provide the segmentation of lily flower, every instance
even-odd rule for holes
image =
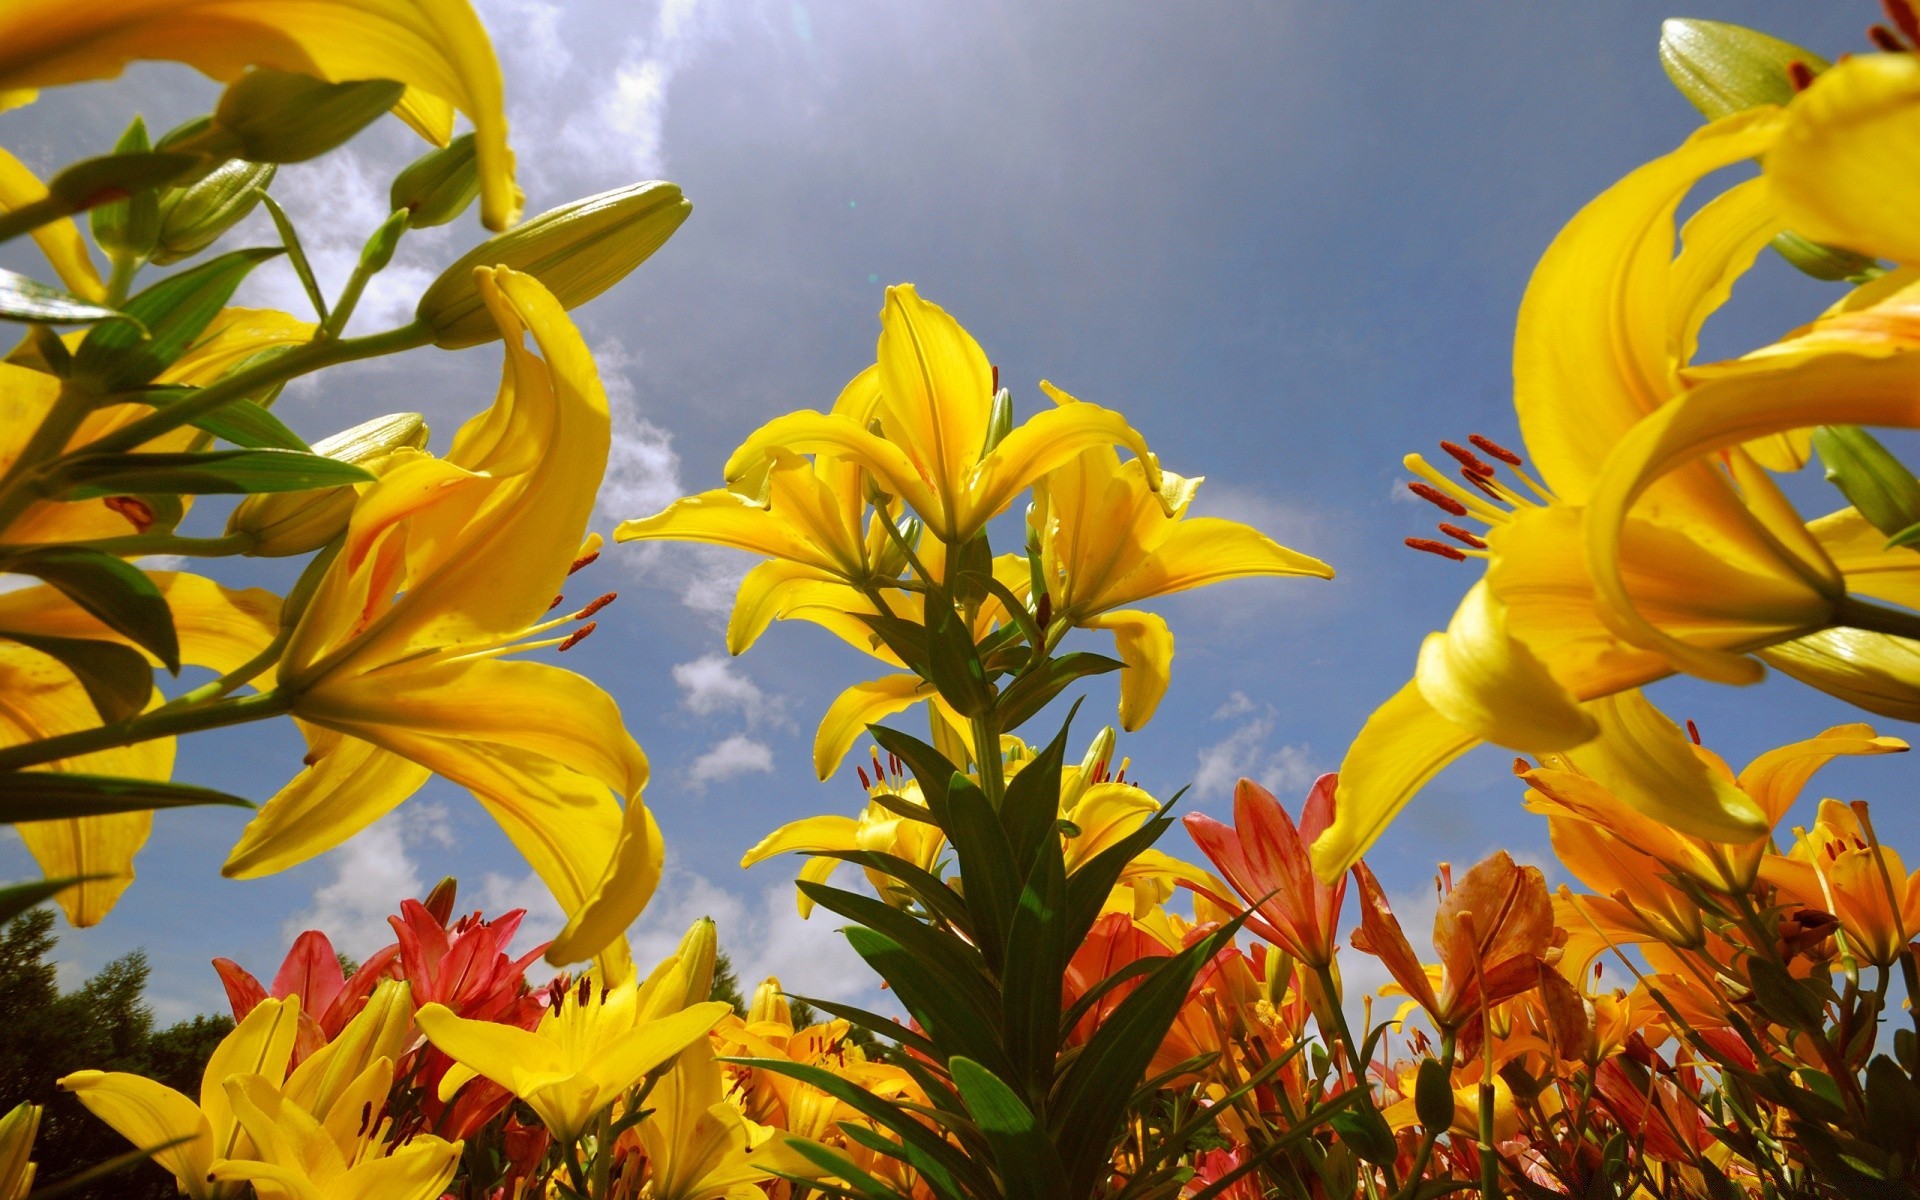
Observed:
[[[705,1002],[654,1020],[638,1020],[638,986],[629,980],[593,996],[591,976],[583,978],[576,993],[558,996],[533,1031],[459,1017],[442,1004],[427,1004],[415,1016],[420,1029],[432,1044],[472,1072],[509,1089],[533,1109],[556,1139],[566,1144],[577,1140],[596,1116],[647,1075],[698,1041],[731,1010],[724,1002]],[[440,1083],[440,1099],[447,1100],[470,1075],[450,1072]]]
[[[238,9],[214,0],[112,0],[99,4],[72,5],[50,0],[20,0],[0,10],[0,92],[115,78],[134,60],[181,61],[220,81],[230,81],[252,66],[310,75],[332,83],[383,78],[408,85],[401,112],[444,144],[450,131],[452,106],[473,120],[483,219],[490,229],[505,229],[517,219],[521,203],[507,141],[503,82],[487,33],[468,0],[261,0]]]
[[[1691,380],[1689,365],[1700,327],[1763,245],[1794,218],[1763,179],[1740,184],[1705,205],[1687,224],[1674,256],[1674,209],[1697,180],[1715,169],[1767,153],[1790,123],[1778,109],[1761,108],[1719,120],[1607,190],[1563,229],[1538,266],[1522,303],[1515,345],[1515,402],[1527,456],[1477,437],[1473,445],[1511,471],[1511,480],[1472,450],[1448,443],[1469,487],[1454,483],[1416,456],[1407,462],[1423,478],[1413,489],[1455,515],[1485,522],[1486,534],[1442,525],[1465,549],[1412,539],[1450,558],[1486,558],[1487,574],[1470,588],[1446,631],[1427,637],[1414,679],[1372,715],[1342,765],[1338,820],[1314,852],[1323,879],[1353,862],[1428,778],[1465,751],[1487,740],[1529,753],[1572,751],[1607,733],[1612,718],[1593,703],[1680,671],[1749,678],[1760,668],[1743,654],[1814,635],[1836,623],[1849,578],[1742,445],[1798,425],[1850,420],[1829,387],[1802,388],[1811,419],[1789,423],[1739,417],[1710,448],[1695,442],[1658,472],[1640,470],[1641,448],[1728,379]],[[1694,770],[1668,788],[1660,818],[1699,837],[1745,843],[1765,833],[1764,815]],[[1649,501],[1629,517],[1630,475],[1642,477]],[[1700,459],[1706,449],[1726,450],[1725,470]]]
[[[1440,1028],[1458,1030],[1468,1046],[1477,1044],[1483,1013],[1535,986],[1554,938],[1553,911],[1540,870],[1516,865],[1505,851],[1498,851],[1470,869],[1442,899],[1434,919],[1433,943],[1441,959],[1437,985],[1410,946],[1376,878],[1363,862],[1353,869],[1361,904],[1362,925],[1350,936],[1354,948],[1378,957],[1398,984]]]
[[[753,1123],[725,1098],[722,1072],[705,1037],[692,1043],[646,1097],[650,1115],[629,1134],[644,1149],[646,1164],[644,1194],[656,1200],[742,1200],[764,1194],[759,1184],[778,1178],[773,1171],[816,1177],[819,1168],[786,1146],[790,1132]]]
[[[222,981],[236,1021],[241,1020],[261,1001],[296,996],[301,999],[300,1032],[293,1057],[296,1064],[334,1038],[362,1010],[375,986],[387,975],[398,953],[398,947],[386,947],[368,956],[348,979],[340,957],[324,933],[311,929],[297,936],[268,989],[231,959],[215,958],[212,964]]]
[[[754,432],[729,460],[724,471],[729,482],[758,476],[778,454],[827,454],[864,469],[881,490],[902,500],[940,540],[955,546],[967,541],[1036,479],[1094,445],[1121,445],[1141,459],[1149,488],[1157,492],[1162,482],[1158,465],[1142,437],[1117,413],[1091,404],[1062,406],[1039,414],[993,442],[994,372],[977,342],[944,310],[920,298],[912,285],[889,286],[883,306],[876,368],[861,399],[844,397],[833,413],[799,412],[775,419]],[[870,417],[854,415],[864,407]]]
[[[1202,481],[1162,472],[1157,487],[1150,482],[1144,459],[1122,462],[1111,446],[1098,444],[1037,480],[1028,524],[1038,533],[1041,569],[1056,625],[1112,631],[1122,663],[1120,712],[1123,729],[1136,731],[1150,719],[1168,685],[1174,640],[1163,617],[1127,607],[1139,601],[1233,579],[1265,575],[1333,578],[1331,566],[1280,545],[1250,526],[1222,518],[1186,515]],[[1044,382],[1041,389],[1062,409],[1072,409],[1077,399]]]
[[[798,880],[825,884],[842,862],[831,854],[856,851],[892,854],[927,872],[934,870],[945,847],[945,835],[928,814],[924,820],[915,820],[872,798],[857,819],[836,814],[815,816],[789,823],[772,832],[744,854],[739,865],[745,869],[781,853],[798,852],[813,856],[800,871]],[[883,772],[877,752],[872,763],[875,773],[870,790],[871,797],[887,796],[893,806],[927,811],[919,782],[899,771]],[[884,902],[905,907],[913,895],[885,873],[868,868],[865,874]],[[809,917],[815,905],[803,892],[795,892],[800,916]]]
[[[293,629],[279,671],[279,687],[309,737],[308,767],[259,810],[222,870],[228,877],[251,878],[281,870],[339,844],[402,802],[434,772],[470,789],[539,874],[570,919],[547,953],[556,964],[625,949],[619,937],[649,899],[663,864],[659,833],[641,798],[648,766],[608,694],[576,674],[549,665],[502,660],[515,652],[555,643],[522,640],[590,613],[611,596],[556,622],[544,619],[582,541],[608,454],[610,426],[606,399],[585,344],[553,296],[536,279],[501,268],[477,270],[480,291],[505,340],[506,365],[498,401],[460,430],[446,458],[417,457],[364,486],[340,550]]]
[[[390,1144],[391,1118],[379,1113],[386,1103],[385,1088],[391,1085],[391,1063],[384,1060],[367,1071],[364,1084],[379,1084],[379,1090],[364,1085],[354,1090],[354,1103],[342,1106],[339,1114],[321,1120],[281,1094],[270,1080],[254,1074],[239,1074],[226,1081],[226,1091],[236,1120],[252,1141],[252,1154],[224,1159],[211,1165],[209,1177],[224,1182],[249,1183],[260,1200],[359,1200],[365,1196],[387,1200],[437,1200],[458,1168],[463,1143],[421,1134]]]
[[[1235,824],[1231,828],[1205,814],[1189,813],[1183,820],[1191,837],[1251,909],[1248,924],[1252,930],[1313,969],[1325,968],[1333,961],[1338,922],[1346,887],[1345,877],[1328,886],[1314,876],[1308,850],[1334,819],[1337,775],[1324,774],[1314,783],[1302,808],[1298,828],[1274,796],[1248,779],[1239,780],[1234,793]],[[1216,902],[1231,903],[1215,895]]]
[[[238,1122],[224,1082],[241,1073],[253,1074],[276,1086],[284,1078],[298,1030],[299,998],[263,1001],[219,1043],[204,1069],[198,1103],[164,1085],[131,1073],[84,1070],[61,1077],[57,1086],[76,1095],[81,1104],[138,1147],[150,1147],[184,1137],[191,1139],[153,1155],[153,1161],[174,1175],[180,1190],[194,1200],[229,1200],[242,1192],[239,1185],[209,1177],[216,1160],[243,1157],[252,1151],[250,1132]]]
[[[1863,959],[1885,969],[1900,961],[1920,931],[1920,871],[1909,874],[1898,852],[1880,843],[1863,820],[1865,803],[1849,805],[1828,798],[1821,802],[1813,828],[1801,830],[1788,855],[1769,855],[1760,869],[1760,875],[1801,905],[1837,916],[1842,931]]]

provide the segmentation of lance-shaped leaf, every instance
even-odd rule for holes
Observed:
[[[934,747],[911,736],[883,726],[869,725],[868,732],[880,748],[902,760],[909,768],[920,785],[930,813],[936,824],[951,836],[948,814],[948,782],[960,769]]]
[[[982,1005],[956,991],[953,976],[925,962],[886,935],[861,926],[849,926],[842,931],[850,946],[880,975],[933,1042],[951,1053],[964,1053],[1009,1074],[1012,1068],[999,1042],[997,1002]]]
[[[7,556],[6,570],[37,577],[58,589],[76,604],[159,659],[170,672],[177,673],[180,667],[178,639],[165,597],[145,573],[128,562],[105,552],[76,547],[46,546]]]
[[[252,808],[250,801],[208,788],[160,781],[51,771],[27,770],[0,773],[0,822],[10,823],[65,819],[190,806],[217,805]]]
[[[88,302],[63,290],[8,270],[0,270],[0,319],[61,324],[80,324],[127,318],[117,310]]]
[[[0,924],[4,924],[62,891],[78,884],[109,877],[102,875],[87,875],[47,879],[0,887]]]
[[[1054,740],[1007,782],[1000,814],[1016,873],[1024,876],[1032,870],[1037,856],[1050,836],[1058,843],[1057,828],[1060,811],[1061,772],[1071,720],[1071,715]]]
[[[1072,951],[1066,941],[1066,874],[1057,837],[1042,846],[1024,887],[1009,930],[1009,952],[1002,973],[1002,1019],[1008,1056],[1019,1073],[1013,1080],[1025,1087],[1033,1105],[1042,1105],[1053,1081],[1062,1032],[1061,1013],[1062,985]]]
[[[112,642],[11,632],[1,635],[56,659],[72,672],[87,693],[104,724],[128,719],[146,707],[153,695],[153,671],[145,658],[131,648]]]
[[[308,443],[259,403],[243,399],[224,405],[191,421],[193,426],[242,448],[269,448],[305,452],[311,449]],[[160,409],[186,400],[197,394],[198,388],[153,388],[139,394],[138,401]]]
[[[928,677],[946,701],[961,715],[969,718],[980,717],[994,705],[994,691],[987,679],[970,631],[949,605],[941,604],[927,631]],[[996,752],[994,748],[982,747],[981,753]],[[928,601],[930,608],[937,598],[930,596]]]
[[[1020,893],[1022,876],[1015,867],[1012,851],[999,817],[980,788],[963,774],[954,773],[947,786],[948,835],[955,852],[963,884],[963,891],[981,953],[991,970],[1001,971],[1005,958],[1008,932]]]
[[[375,476],[361,467],[322,455],[283,449],[261,448],[191,452],[176,452],[79,454],[64,461],[53,475],[59,497],[70,500],[138,493],[187,494],[245,494],[310,490],[371,481]]]
[[[1867,522],[1902,545],[1911,538],[1906,537],[1920,521],[1920,480],[1866,430],[1853,426],[1823,426],[1814,431],[1812,442],[1825,468],[1825,478],[1836,486]]]
[[[1078,679],[1122,669],[1125,664],[1113,658],[1086,652],[1072,652],[1043,662],[1008,685],[999,699],[998,712],[1003,729],[1012,730],[1039,712],[1068,686]]]
[[[253,267],[284,252],[280,247],[237,250],[161,280],[130,299],[122,310],[140,324],[117,322],[98,324],[83,340],[75,356],[75,373],[97,381],[108,392],[144,385],[172,364],[215,318]]]
[[[1005,1196],[1012,1200],[1044,1200],[1077,1194],[1068,1190],[1066,1174],[1057,1151],[1033,1113],[1003,1081],[969,1058],[955,1056],[948,1067],[963,1100],[993,1152]]]

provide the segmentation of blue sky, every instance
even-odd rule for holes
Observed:
[[[1472,571],[1400,547],[1435,515],[1400,494],[1401,455],[1476,431],[1515,444],[1508,370],[1513,314],[1535,258],[1581,203],[1698,125],[1657,65],[1660,6],[1523,4],[961,5],[482,0],[507,72],[513,134],[531,211],[643,177],[675,179],[695,202],[694,216],[663,252],[578,316],[615,397],[618,444],[598,527],[716,483],[724,456],[755,425],[786,410],[823,407],[872,355],[882,286],[909,280],[973,330],[1025,412],[1039,407],[1038,378],[1127,413],[1172,470],[1208,477],[1199,507],[1246,521],[1337,566],[1338,580],[1239,582],[1162,603],[1180,639],[1172,689],[1152,726],[1121,742],[1138,778],[1164,795],[1193,782],[1196,807],[1224,816],[1236,774],[1267,779],[1290,805],[1409,671],[1420,637],[1445,621]],[[815,783],[807,762],[814,721],[840,687],[878,672],[813,627],[777,627],[744,659],[726,662],[720,628],[743,562],[699,547],[614,547],[577,588],[623,594],[569,662],[613,692],[655,766],[649,799],[670,841],[669,882],[641,925],[643,954],[709,911],[748,976],[776,969],[795,991],[863,991],[825,917],[796,921],[782,864],[739,871],[739,853],[781,821],[859,806],[857,782]],[[328,856],[269,880],[230,884],[216,872],[244,817],[223,811],[164,814],[120,909],[60,947],[76,972],[145,945],[163,1016],[219,1007],[214,954],[270,971],[291,932],[315,922],[361,953],[380,943],[380,918],[403,893],[453,872],[492,907],[540,899],[523,866],[463,791],[436,782],[392,820]],[[1524,812],[1501,751],[1461,762],[1421,794],[1370,859],[1414,908],[1437,859],[1471,862],[1498,845],[1544,857],[1544,824]],[[458,420],[492,400],[497,348],[355,367],[288,390],[278,411],[311,438],[389,410],[424,410],[442,447]],[[159,129],[208,107],[212,86],[177,67],[146,67],[113,85],[63,91],[0,119],[0,141],[40,168],[106,149],[133,108]],[[419,145],[390,120],[333,159],[285,170],[275,186],[334,285],[384,212],[385,182]],[[1734,762],[1853,716],[1838,703],[1779,679],[1742,692],[1669,682],[1653,696]],[[250,727],[187,741],[176,775],[264,800],[299,768],[292,730]],[[1766,260],[1709,331],[1705,354],[1737,353],[1801,322],[1833,293]],[[1861,4],[1698,3],[1686,15],[1740,20],[1832,54],[1859,47],[1876,7]],[[479,233],[473,218],[410,239],[355,321],[361,331],[403,319],[411,297]],[[1920,829],[1898,806],[1912,766],[1883,758],[1831,767],[1809,793],[1878,799],[1896,837]],[[251,302],[297,306],[297,287],[276,266],[249,285]],[[1794,487],[1810,514],[1834,505],[1812,477]],[[11,840],[0,846],[0,878],[31,870]],[[222,578],[277,581],[271,567],[221,565]],[[1094,687],[1088,713],[1111,720],[1112,691]]]

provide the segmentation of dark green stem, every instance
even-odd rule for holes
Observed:
[[[0,749],[0,770],[15,770],[145,741],[273,717],[290,711],[293,698],[278,689],[254,695],[216,700],[209,703],[177,707],[167,706],[125,721]]]

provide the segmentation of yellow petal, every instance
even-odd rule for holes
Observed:
[[[863,539],[855,512],[851,521],[839,497],[817,474],[814,464],[797,455],[775,451],[760,499],[752,498],[730,489],[720,489],[681,499],[654,517],[625,522],[615,530],[616,541],[650,538],[705,542],[810,565],[836,575],[855,578],[864,574]]]
[[[256,878],[286,869],[337,846],[379,819],[417,791],[431,774],[428,769],[358,738],[326,736],[324,752],[267,802],[250,821],[221,869],[227,878]]]
[[[855,839],[859,823],[853,818],[837,815],[820,815],[791,822],[776,829],[744,854],[740,861],[741,868],[747,868],[780,854],[791,852],[817,853],[831,851],[845,851],[859,848]]]
[[[1284,547],[1248,525],[1222,518],[1190,517],[1173,524],[1143,563],[1100,598],[1105,605],[1121,605],[1152,596],[1165,595],[1232,579],[1259,576],[1304,576],[1333,579],[1334,569],[1319,560]]]
[[[898,445],[869,431],[864,425],[843,414],[802,411],[775,418],[754,431],[728,459],[723,469],[726,480],[736,481],[760,471],[778,453],[829,455],[860,465],[871,472],[884,490],[899,497],[938,529],[946,524],[945,494],[935,490],[921,477],[914,463]]]
[[[1913,228],[1912,214],[1920,196],[1914,181],[1920,166],[1920,133],[1916,133],[1916,116],[1920,116],[1920,64],[1909,54],[1869,54],[1852,57],[1825,72],[1789,105],[1787,123],[1764,161],[1766,173],[1794,230],[1812,239],[1909,264],[1920,263],[1920,236]]]
[[[332,82],[390,78],[442,99],[474,121],[483,219],[491,229],[507,229],[519,216],[500,71],[483,26],[467,0],[253,0],[241,7],[215,0],[115,0],[78,6],[51,0],[18,0],[0,11],[0,89],[67,84],[116,77],[129,62],[146,59],[180,61],[225,82],[252,65],[312,75]]]
[[[1548,485],[1564,502],[1583,502],[1609,451],[1636,421],[1657,408],[1676,391],[1674,351],[1686,346],[1708,300],[1722,294],[1723,270],[1691,270],[1697,302],[1674,312],[1674,210],[1696,181],[1715,169],[1758,155],[1771,143],[1783,118],[1777,109],[1758,109],[1728,117],[1699,131],[1671,153],[1638,168],[1591,202],[1560,232],[1536,268],[1521,305],[1514,349],[1515,405],[1526,446]],[[1727,268],[1735,264],[1738,255],[1720,255]]]
[[[775,559],[752,568],[742,580],[729,619],[726,637],[728,653],[737,656],[750,647],[773,621],[791,612],[793,594],[808,583],[833,583],[823,578],[820,571],[805,564]]]
[[[1089,618],[1084,623],[1086,627],[1113,631],[1118,656],[1124,664],[1120,679],[1120,715],[1122,727],[1129,732],[1137,730],[1150,720],[1170,683],[1170,669],[1174,651],[1174,637],[1166,621],[1157,615],[1137,610],[1123,610]]]
[[[586,1064],[586,1074],[600,1086],[600,1094],[610,1099],[632,1087],[644,1075],[672,1059],[704,1036],[724,1017],[732,1014],[731,1006],[723,1002],[710,1001],[691,1005],[671,1015],[642,1023]]]
[[[146,574],[163,595],[173,616],[183,662],[225,673],[254,658],[271,643],[278,630],[281,598],[263,589],[231,590],[201,576],[181,572],[151,571]],[[0,594],[0,629],[51,636],[130,642],[50,586],[43,585]],[[262,686],[272,681],[271,670],[259,680]]]
[[[1563,749],[1586,742],[1598,731],[1591,718],[1581,711],[1574,697],[1527,646],[1507,632],[1507,614],[1485,579],[1475,584],[1463,598],[1445,633],[1430,634],[1422,644],[1415,681],[1427,704],[1447,720],[1483,740],[1529,752]]]
[[[854,685],[842,692],[830,705],[816,733],[813,755],[817,776],[822,780],[831,777],[848,751],[871,723],[910,707],[933,693],[933,686],[914,675],[892,675]]]
[[[99,302],[105,299],[106,289],[98,274],[76,223],[71,218],[62,218],[37,227],[32,233],[33,238],[67,290],[85,300]],[[35,174],[10,153],[0,147],[0,212],[12,211],[45,199],[49,192]]]
[[[330,1200],[434,1200],[443,1195],[458,1169],[464,1145],[459,1141],[449,1142],[433,1136],[416,1136],[397,1149],[388,1158],[361,1163],[337,1184]]]
[[[1887,548],[1887,536],[1868,523],[1855,508],[1849,507],[1809,522],[1807,527],[1845,577],[1847,592],[1870,596],[1910,608],[1920,608],[1920,554],[1907,547]]]
[[[1773,824],[1754,800],[1702,761],[1685,733],[1635,690],[1589,702],[1587,709],[1599,725],[1599,737],[1566,755],[1585,773],[1627,805],[1673,829],[1712,841],[1743,844],[1765,836]]]
[[[1840,627],[1814,633],[1758,652],[1766,663],[1791,677],[1867,711],[1903,720],[1920,721],[1920,642],[1881,633]]]
[[[880,315],[882,330],[878,342],[879,408],[886,438],[903,449],[942,498],[961,497],[971,470],[983,453],[993,403],[992,368],[978,344],[944,309],[921,299],[911,284],[888,287]]]
[[[313,339],[317,326],[278,310],[231,307],[223,309],[176,361],[159,376],[157,382],[196,386],[209,385],[255,354],[274,347],[298,345]]]
[[[205,1113],[216,1142],[215,1151],[223,1151],[234,1123],[230,1100],[224,1081],[237,1074],[259,1075],[276,1088],[285,1078],[299,1031],[301,1007],[299,996],[262,1000],[217,1044],[204,1069],[199,1097],[199,1109]]]
[[[193,1140],[154,1155],[154,1162],[174,1175],[182,1190],[197,1200],[214,1195],[206,1177],[214,1156],[212,1132],[205,1116],[189,1098],[157,1082],[130,1073],[80,1070],[58,1080],[60,1088],[73,1093],[82,1105],[137,1147],[151,1147],[186,1135]]]
[[[556,1041],[524,1029],[493,1022],[463,1019],[441,1004],[429,1002],[416,1012],[415,1020],[425,1038],[452,1059],[519,1095],[525,1076],[565,1076],[577,1066],[567,1060]]]
[[[1350,747],[1340,769],[1334,821],[1310,849],[1314,870],[1323,882],[1333,883],[1364,854],[1413,795],[1443,768],[1482,740],[1438,714],[1423,698],[1417,681],[1410,681],[1371,715]]]
[[[950,540],[964,540],[998,513],[1032,482],[1092,448],[1117,445],[1131,449],[1141,464],[1147,490],[1164,503],[1162,490],[1165,478],[1143,436],[1118,413],[1096,405],[1076,402],[1041,411],[1009,432],[990,455],[985,456],[972,477],[964,509],[954,517]]]
[[[425,140],[438,147],[446,147],[451,139],[455,114],[452,105],[443,99],[410,86],[392,112]]]
[[[601,880],[549,946],[546,961],[557,966],[599,955],[607,947],[621,937],[649,902],[660,881],[664,866],[664,839],[653,816],[638,796],[628,801],[623,812],[621,831]]]
[[[1759,805],[1771,825],[1782,820],[1811,776],[1835,757],[1901,753],[1909,749],[1908,743],[1899,738],[1876,736],[1872,728],[1863,724],[1850,724],[1833,727],[1815,737],[1767,751],[1755,759],[1738,776],[1738,786]]]

